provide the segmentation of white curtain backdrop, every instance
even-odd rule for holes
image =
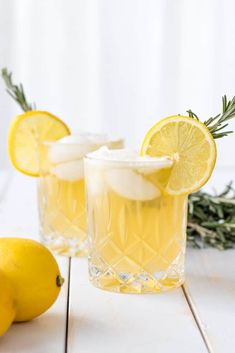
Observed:
[[[127,145],[138,148],[148,128],[157,120],[165,116],[177,113],[183,113],[190,107],[203,119],[219,112],[221,96],[226,93],[231,98],[235,93],[235,0],[229,0],[37,0],[0,0],[0,68],[5,66],[14,73],[15,82],[23,82],[29,100],[36,102],[37,108],[50,111],[65,120],[73,130],[103,131],[125,137]],[[0,165],[7,167],[6,140],[7,129],[10,121],[20,111],[4,90],[4,82],[0,81]],[[235,134],[219,142],[219,154],[218,165],[235,166]],[[235,122],[231,125],[235,130]]]

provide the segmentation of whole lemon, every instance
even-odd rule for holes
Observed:
[[[13,285],[16,313],[14,321],[25,321],[30,320],[38,316],[47,310],[55,301],[60,291],[63,282],[57,262],[49,250],[41,244],[33,240],[20,238],[0,238],[0,268]]]
[[[9,281],[2,271],[0,271],[0,336],[1,336],[7,331],[9,327],[12,323],[15,317],[15,309],[13,292],[13,288],[11,285]]]

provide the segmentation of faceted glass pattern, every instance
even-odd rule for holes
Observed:
[[[38,194],[40,225],[40,232],[42,241],[55,252],[63,255],[72,256],[80,256],[87,255],[86,214],[83,158],[86,153],[99,149],[103,144],[87,143],[67,143],[51,142],[42,144],[40,154],[40,176],[38,186]],[[114,140],[107,143],[111,148],[120,148],[123,144],[123,140]]]
[[[87,255],[86,228],[86,217],[85,202],[84,179],[75,181],[64,181],[50,174],[40,178],[38,188],[39,211],[40,219],[40,233],[43,242],[55,252],[63,255],[72,256]]]
[[[87,193],[88,235],[90,249],[89,260],[89,273],[91,282],[97,287],[104,289],[118,292],[137,293],[160,292],[180,286],[184,280],[184,264],[186,235],[187,195],[175,196],[165,195],[160,187],[167,179],[170,169],[158,168],[147,171],[146,166],[142,167],[133,165],[123,164],[93,159],[88,157],[85,161],[85,169]]]

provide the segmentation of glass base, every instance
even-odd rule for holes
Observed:
[[[179,271],[179,268],[176,272],[171,269],[167,271],[158,272],[151,274],[141,271],[136,273],[124,272],[120,272],[118,273],[110,269],[103,273],[99,267],[90,264],[89,270],[90,280],[93,285],[101,289],[121,293],[134,293],[138,294],[147,293],[156,293],[163,292],[171,290],[180,286],[184,283],[184,270]]]
[[[41,235],[41,239],[42,243],[50,249],[54,253],[60,255],[71,257],[87,256],[88,253],[87,240],[82,241],[74,237],[68,238],[66,238],[57,234],[53,234],[55,235]]]

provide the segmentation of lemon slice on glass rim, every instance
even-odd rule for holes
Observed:
[[[44,141],[54,141],[70,134],[70,130],[64,122],[50,113],[45,111],[29,111],[16,117],[11,124],[8,136],[8,150],[10,159],[14,167],[21,172],[30,176],[39,176],[39,146]]]
[[[213,136],[205,124],[193,118],[178,115],[165,118],[156,123],[147,133],[144,139],[141,149],[141,155],[148,155],[156,157],[169,156],[173,161],[172,171],[167,184],[165,188],[165,192],[172,195],[189,194],[198,190],[207,182],[211,175],[215,165],[217,152],[216,151],[216,145]]]

